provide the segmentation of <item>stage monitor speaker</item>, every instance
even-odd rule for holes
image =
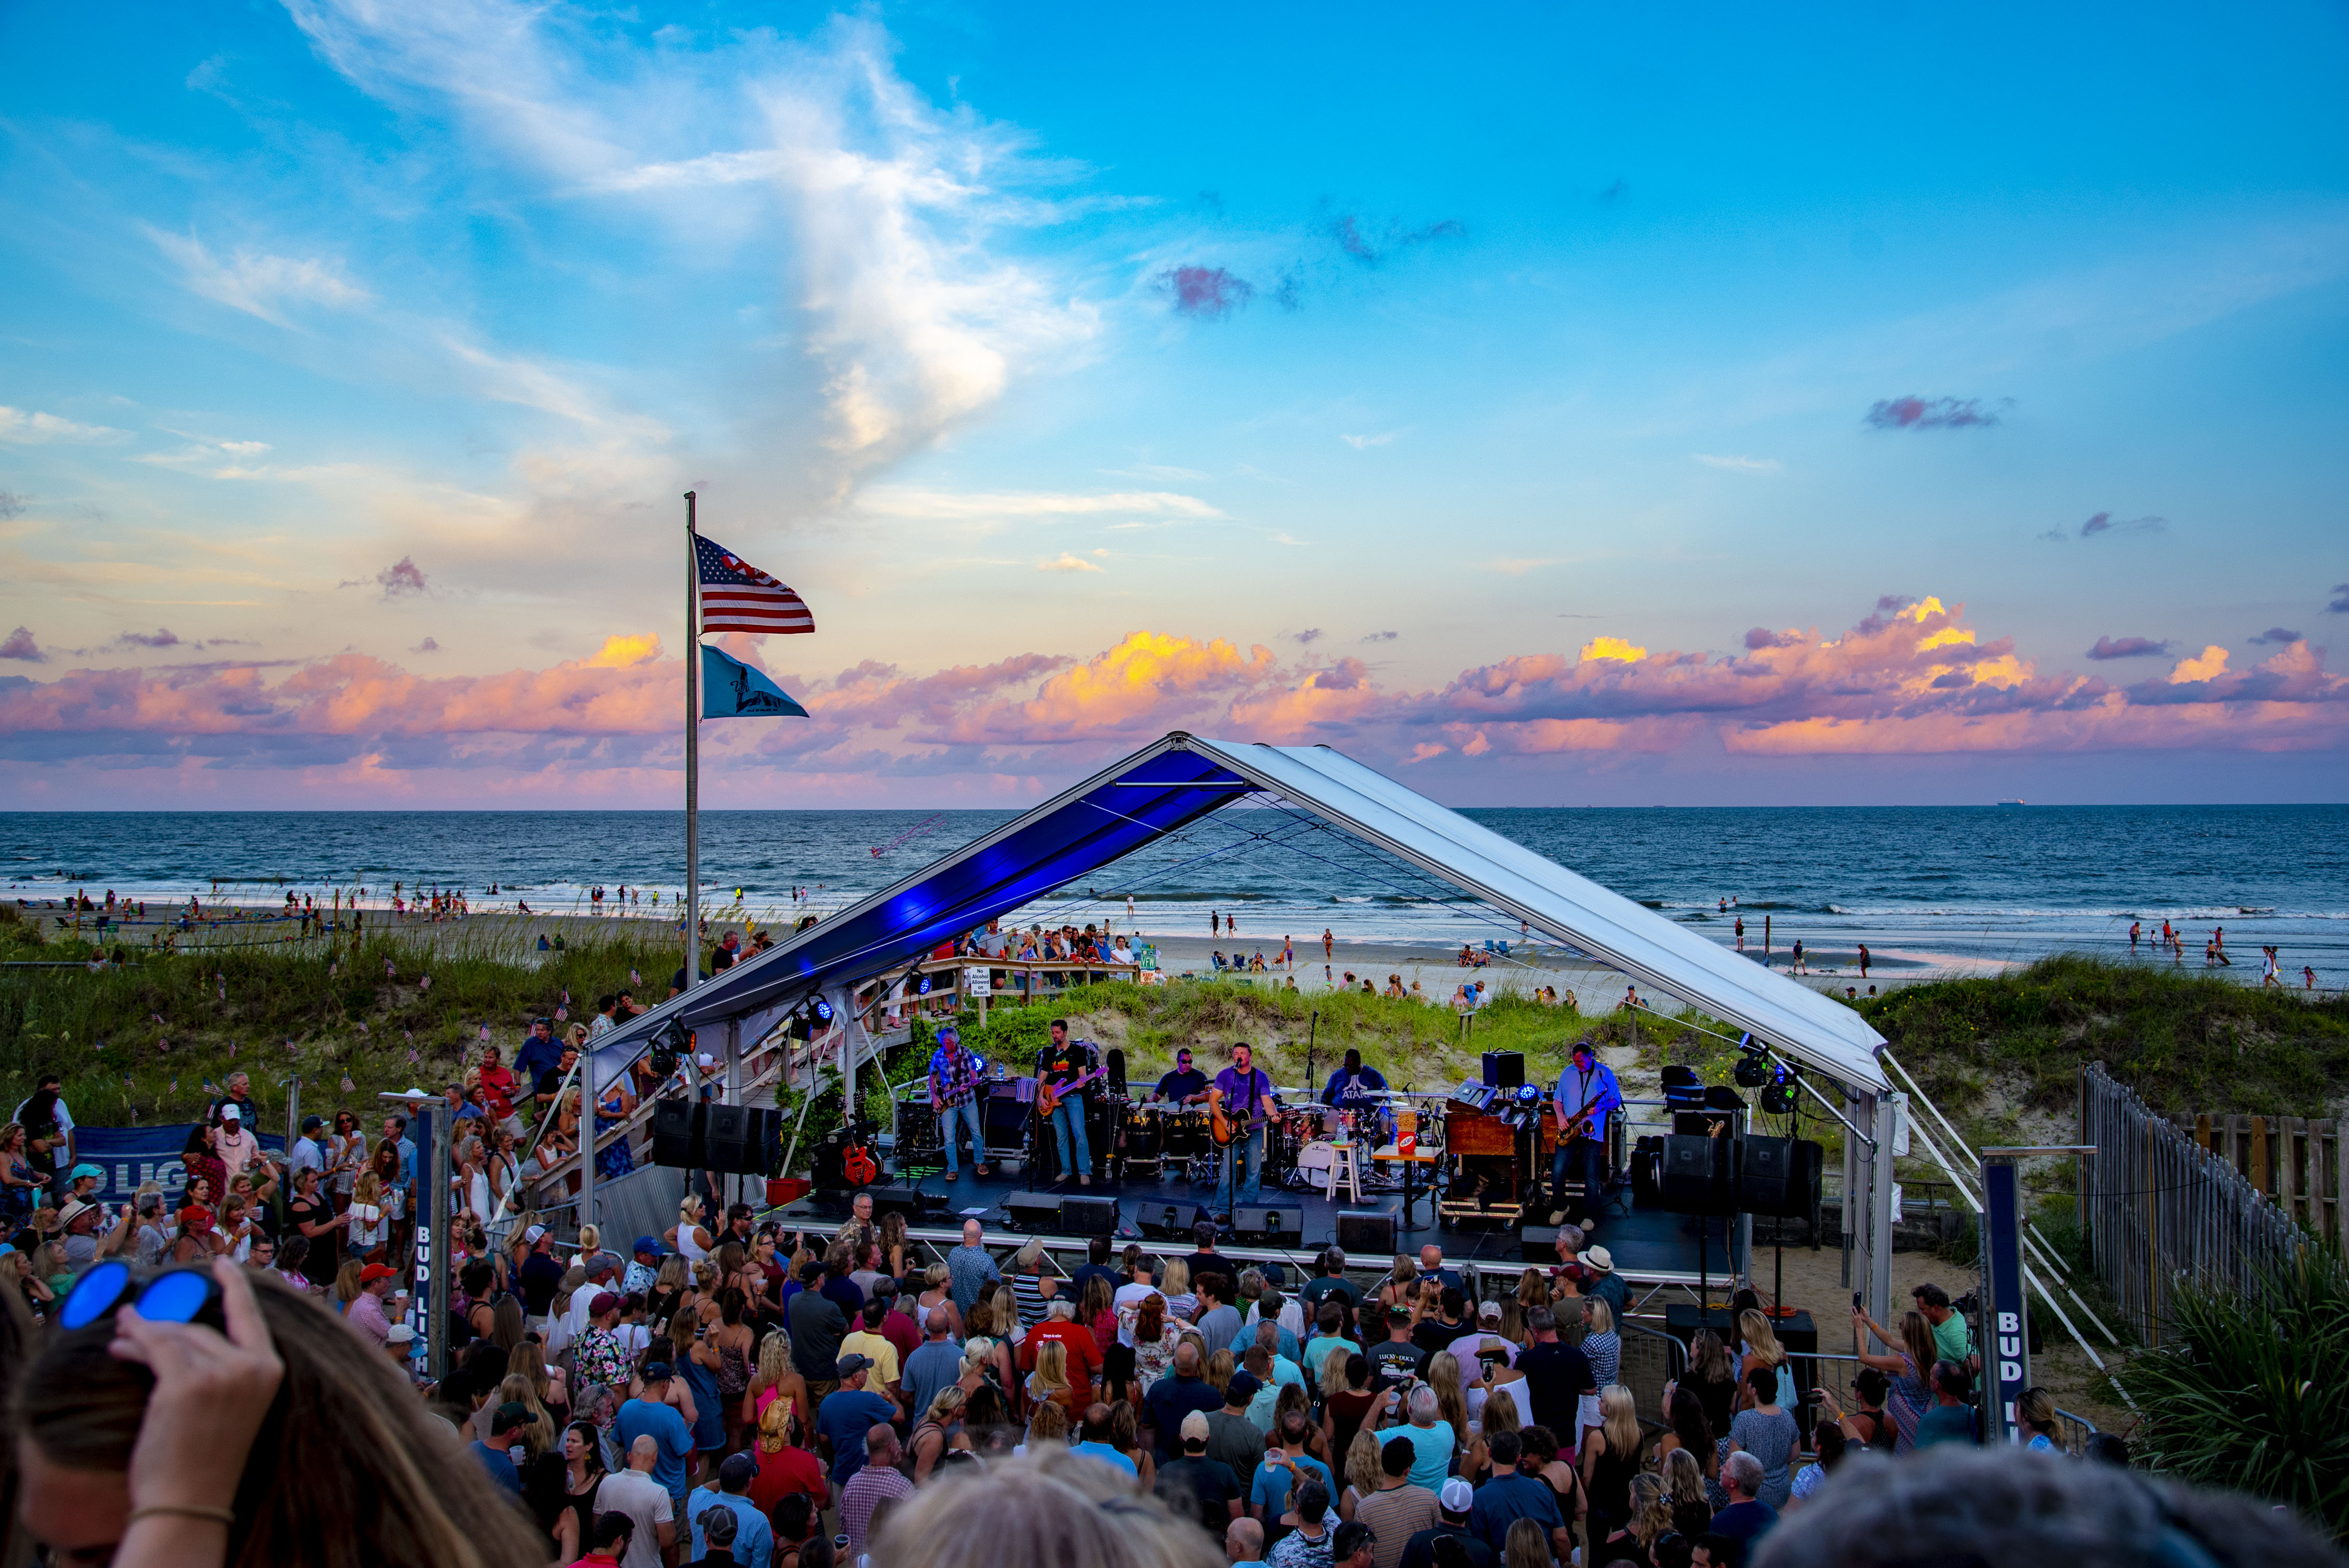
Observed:
[[[1114,1197],[1070,1194],[1061,1198],[1059,1222],[1061,1233],[1088,1236],[1109,1236],[1116,1233],[1120,1218],[1119,1202]]]
[[[1019,1149],[1025,1143],[1032,1106],[1009,1094],[989,1094],[982,1104],[982,1124],[988,1147],[991,1149]]]
[[[1390,1258],[1394,1254],[1399,1216],[1392,1209],[1372,1212],[1340,1212],[1336,1217],[1335,1244],[1348,1254],[1366,1258]]]
[[[1485,1087],[1499,1088],[1516,1088],[1525,1083],[1525,1060],[1522,1053],[1512,1051],[1488,1052],[1482,1054],[1482,1082]]]
[[[1105,1054],[1108,1091],[1112,1097],[1123,1099],[1127,1096],[1128,1085],[1126,1057],[1122,1048],[1112,1047]]]
[[[1520,1233],[1522,1261],[1530,1264],[1544,1264],[1555,1265],[1558,1261],[1555,1244],[1558,1232],[1558,1227],[1526,1225]]]
[[[1659,1187],[1663,1207],[1667,1212],[1711,1215],[1733,1212],[1733,1194],[1729,1174],[1730,1140],[1673,1134],[1665,1139]]]
[[[943,1211],[946,1205],[945,1196],[923,1191],[916,1187],[895,1186],[874,1186],[860,1190],[872,1197],[875,1217],[893,1212],[901,1214],[909,1224],[920,1223],[926,1214]]]
[[[1195,1224],[1211,1217],[1206,1208],[1194,1204],[1151,1201],[1136,1202],[1134,1213],[1135,1221],[1143,1236],[1156,1240],[1191,1241]]]
[[[652,1119],[654,1164],[678,1169],[706,1169],[705,1108],[699,1101],[679,1098],[657,1099]]]
[[[1032,1233],[1059,1232],[1062,1201],[1059,1196],[1050,1193],[1014,1192],[1005,1199],[1009,1227]]]
[[[1235,1205],[1233,1231],[1241,1240],[1258,1244],[1296,1246],[1302,1243],[1303,1208],[1299,1205]]]

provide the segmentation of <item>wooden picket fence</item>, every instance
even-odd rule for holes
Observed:
[[[2168,1119],[2198,1146],[2231,1167],[2287,1217],[2335,1245],[2349,1251],[2349,1159],[2344,1159],[2340,1119],[2199,1112],[2172,1113]]]

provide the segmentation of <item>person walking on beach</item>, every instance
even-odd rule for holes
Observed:
[[[1868,977],[1871,955],[1866,944],[1858,944],[1857,954],[1860,975],[1863,980]]]
[[[2312,966],[2304,965],[2302,969],[2304,990],[2313,991],[2314,986],[2314,973]]]
[[[2262,947],[2262,988],[2281,988],[2280,966],[2277,947],[2271,945]]]
[[[1793,972],[1799,975],[1806,974],[1803,940],[1796,938],[1793,945],[1791,954]]]
[[[1325,952],[1325,962],[1333,959],[1334,941],[1332,932],[1326,926],[1322,937],[1322,943]]]
[[[1210,914],[1211,938],[1220,934],[1220,913],[1211,909]]]
[[[2132,957],[2137,956],[2141,930],[2141,922],[2133,921],[2128,933]]]
[[[2219,964],[2231,967],[2231,961],[2227,955],[2223,944],[2224,941],[2223,925],[2214,927],[2211,941],[2211,950]]]
[[[1744,941],[1745,928],[1741,915],[1734,921],[1735,948],[1740,954],[1744,951]]]

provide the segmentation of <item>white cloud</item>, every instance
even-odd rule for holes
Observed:
[[[280,308],[287,303],[303,302],[345,308],[369,302],[375,295],[347,280],[340,262],[255,253],[240,248],[230,261],[218,258],[200,240],[148,227],[147,236],[181,268],[183,282],[192,292],[281,326],[291,325]]]
[[[1402,428],[1374,435],[1341,434],[1339,439],[1359,450],[1391,444],[1406,432]]]
[[[1224,513],[1196,498],[1174,492],[1131,491],[1095,493],[1030,491],[961,493],[885,485],[864,491],[857,500],[862,511],[883,516],[936,521],[1087,515],[1117,512],[1214,520]]]
[[[1513,576],[1521,576],[1536,569],[1564,563],[1559,559],[1498,558],[1480,563],[1481,569]]]
[[[1037,569],[1043,572],[1065,573],[1102,573],[1105,568],[1064,551],[1057,559],[1039,561]]]
[[[0,406],[0,442],[22,445],[41,444],[51,442],[99,442],[121,438],[127,432],[107,427],[85,425],[44,412]]]
[[[1776,459],[1725,455],[1694,454],[1694,460],[1707,467],[1723,470],[1754,475],[1775,474],[1781,471],[1783,464]]]

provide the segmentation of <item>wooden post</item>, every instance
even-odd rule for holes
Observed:
[[[2196,1114],[2193,1136],[2198,1146],[2207,1151],[2213,1150],[2214,1145],[2210,1118],[2207,1112]]]
[[[2294,1171],[2295,1150],[2294,1122],[2300,1119],[2278,1118],[2277,1130],[2279,1136],[2276,1192],[2278,1201],[2286,1220],[2296,1218],[2294,1202],[2298,1184]]]
[[[2333,1123],[2336,1191],[2335,1223],[2344,1249],[2349,1252],[2349,1117],[2336,1118]]]
[[[2268,1121],[2264,1116],[2255,1116],[2251,1119],[2250,1167],[2249,1175],[2254,1188],[2264,1197],[2271,1192],[2268,1160],[2269,1151]]]
[[[2152,1189],[2156,1146],[2154,1127],[2150,1118],[2146,1120],[2144,1160],[2141,1168],[2146,1219],[2147,1293],[2145,1320],[2148,1346],[2159,1346],[2160,1312],[2158,1248],[2158,1206]]]

